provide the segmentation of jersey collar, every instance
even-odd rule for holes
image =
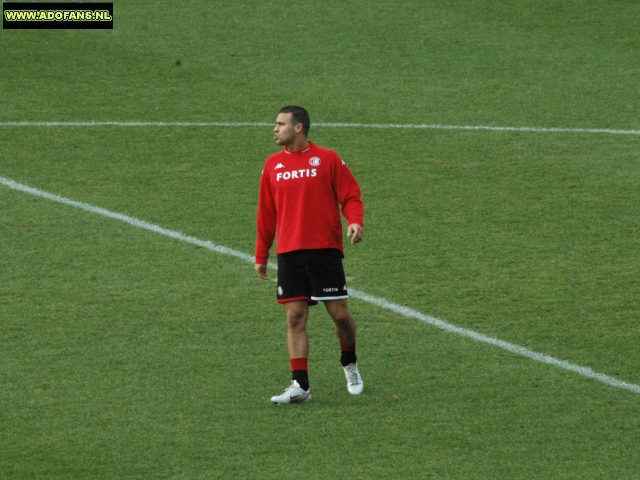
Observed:
[[[291,151],[286,147],[284,148],[284,152],[289,155],[293,154],[298,155],[306,153],[312,149],[315,145],[310,141],[309,142],[309,146],[304,149],[300,151]]]

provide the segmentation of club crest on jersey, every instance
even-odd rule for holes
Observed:
[[[312,157],[311,159],[310,157],[309,164],[312,166],[318,166],[322,163],[321,162],[320,158],[316,157]]]

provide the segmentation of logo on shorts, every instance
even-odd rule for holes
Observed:
[[[347,288],[346,283],[343,287],[343,291],[347,291]]]
[[[320,158],[316,157],[311,157],[313,158],[310,158],[309,162],[311,166],[318,166],[322,163],[321,162]]]
[[[278,286],[277,291],[278,295],[282,296],[283,294],[283,290],[281,286]]]

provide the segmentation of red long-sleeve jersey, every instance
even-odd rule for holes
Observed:
[[[261,178],[258,204],[257,225],[257,239],[255,256],[257,264],[266,264],[272,244],[277,233],[276,255],[296,250],[334,248],[339,249],[344,256],[340,207],[349,224],[355,223],[363,226],[364,209],[359,185],[348,168],[335,151],[323,148],[309,142],[309,146],[302,151],[291,151],[285,149],[267,158]]]

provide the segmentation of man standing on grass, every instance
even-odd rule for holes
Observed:
[[[277,302],[284,304],[288,328],[287,343],[292,372],[292,383],[283,394],[270,398],[276,404],[305,403],[311,400],[308,373],[309,342],[306,328],[309,308],[322,300],[334,323],[341,350],[341,361],[347,381],[347,390],[354,395],[363,391],[363,382],[357,367],[355,321],[348,308],[348,295],[342,260],[344,256],[340,210],[348,221],[347,235],[353,244],[362,241],[364,208],[359,185],[346,165],[334,151],[317,146],[307,139],[310,123],[308,111],[298,106],[287,106],[280,110],[274,130],[274,139],[283,150],[267,158],[261,178],[257,219],[257,237],[255,268],[260,278],[267,280],[267,263],[270,248],[277,232],[278,277]]]

